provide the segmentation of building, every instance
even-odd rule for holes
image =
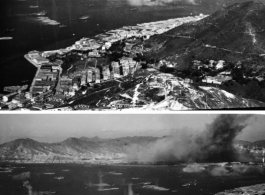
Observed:
[[[48,109],[48,111],[72,111],[73,109],[69,106],[65,107],[62,107],[58,108]]]
[[[79,90],[78,84],[77,83],[73,83],[73,90]]]
[[[126,75],[130,74],[130,68],[128,63],[124,64],[122,66],[123,73],[123,76],[128,76]]]
[[[85,81],[87,81],[86,76],[86,74],[84,72],[81,77],[81,85],[86,85],[87,82]]]
[[[109,80],[110,78],[110,71],[108,66],[104,66],[103,69],[103,80]]]
[[[34,62],[38,65],[41,65],[49,62],[49,60],[40,56],[36,56],[38,57],[35,57],[31,60]]]
[[[100,83],[101,78],[100,75],[100,70],[101,69],[97,68],[95,70],[95,83]]]
[[[87,78],[86,76],[87,80],[87,83],[89,83],[93,81],[92,76],[93,78],[93,70],[92,69],[88,69],[87,72]]]
[[[112,62],[111,64],[113,72],[114,79],[115,78],[120,78],[120,67],[118,62]]]
[[[33,59],[40,56],[40,52],[36,51],[30,51],[28,54],[29,58]]]

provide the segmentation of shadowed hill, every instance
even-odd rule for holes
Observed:
[[[154,55],[157,60],[165,59],[172,62],[177,63],[177,68],[181,69],[185,69],[189,67],[191,61],[196,59],[201,60],[207,59],[222,60],[233,62],[242,61],[251,61],[255,60],[256,65],[264,63],[264,57],[259,56],[265,53],[265,6],[263,3],[251,1],[233,5],[216,12],[202,20],[195,22],[184,24],[160,35],[155,36],[149,39],[145,44],[145,55],[149,58],[153,58]]]

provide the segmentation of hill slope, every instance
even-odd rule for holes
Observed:
[[[264,64],[265,60],[265,19],[265,5],[259,2],[247,1],[249,2],[240,3],[224,8],[201,20],[184,24],[162,34],[153,36],[144,43],[144,55],[147,60],[159,62],[156,66],[163,64],[169,64],[179,71],[188,71],[191,77],[197,77],[196,79],[201,81],[207,76],[218,76],[221,70],[230,71],[233,81],[221,87],[229,92],[246,98],[250,97],[265,102],[264,82],[265,68]],[[215,64],[221,61],[225,62],[220,70],[216,70]]]
[[[111,163],[122,163],[135,160],[137,155],[136,153],[145,149],[151,146],[155,146],[157,142],[161,142],[165,137],[161,138],[145,136],[136,136],[134,137],[125,137],[112,139],[88,138],[84,137],[78,138],[69,138],[61,142],[55,143],[42,143],[29,139],[19,139],[9,142],[0,145],[0,162],[36,163],[93,163],[97,164],[102,163],[106,164]],[[251,154],[252,158],[264,156],[265,146],[265,140],[253,142],[238,140],[233,143],[235,147],[240,153]]]
[[[264,40],[265,34],[265,22],[263,18],[265,17],[265,5],[257,2],[245,2],[247,3],[235,4],[219,11],[199,21],[182,25],[171,30],[163,34],[155,36],[147,41],[145,45],[146,51],[146,55],[151,55],[156,54],[157,58],[162,59],[166,59],[178,62],[191,60],[194,59],[198,59],[209,58],[217,60],[245,60],[253,55],[265,54],[265,44]]]
[[[30,162],[28,163],[40,162],[44,163],[45,162],[49,163],[54,162],[88,162],[92,163],[96,161],[100,163],[102,161],[105,163],[110,163],[116,161],[121,162],[126,157],[127,147],[133,145],[134,145],[140,148],[151,142],[155,141],[159,138],[153,137],[126,137],[114,139],[110,139],[88,138],[82,137],[80,138],[69,138],[61,142],[57,143],[42,143],[35,141],[31,139],[20,139],[16,140],[0,145],[0,161],[23,162]]]

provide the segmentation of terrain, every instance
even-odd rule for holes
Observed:
[[[99,97],[93,96],[93,100],[89,98],[80,99],[73,104],[85,104],[90,106],[90,108],[115,108],[119,109],[130,108],[135,108],[143,110],[173,110],[206,109],[225,109],[264,108],[265,94],[264,81],[265,39],[265,23],[263,19],[265,15],[265,6],[262,2],[247,1],[249,2],[238,3],[224,8],[198,21],[190,22],[183,24],[163,33],[152,36],[149,39],[137,42],[133,48],[143,48],[142,55],[138,55],[133,59],[139,62],[143,66],[131,77],[126,77],[119,79],[120,84],[113,87],[109,90],[100,93]],[[112,53],[122,52],[123,48],[122,45]]]
[[[163,139],[163,138],[143,136],[137,136],[133,137],[126,137],[111,139],[102,139],[97,137],[91,138],[84,137],[76,138],[69,138],[61,142],[55,143],[43,143],[30,139],[19,139],[9,142],[0,145],[0,162],[34,163],[79,163],[102,164],[125,163],[145,163],[145,161],[141,161],[131,158],[136,151],[140,152],[142,151],[152,144]],[[253,160],[257,159],[259,161],[264,154],[265,148],[265,140],[253,142],[253,143],[245,141],[235,141],[234,146],[237,152],[242,153],[247,153]],[[146,162],[149,163],[159,163],[157,162]]]
[[[232,79],[223,83],[220,88],[237,95],[247,98],[251,98],[264,101],[264,74],[265,46],[264,42],[265,32],[265,23],[263,19],[265,14],[265,5],[260,2],[249,1],[232,5],[224,8],[199,21],[187,23],[182,25],[162,34],[153,36],[148,40],[144,42],[144,55],[147,60],[155,61],[158,68],[165,67],[169,64],[176,70],[184,72],[186,77],[190,77],[199,82],[204,80],[206,76],[218,77],[222,71],[228,70]],[[212,68],[221,61],[223,62],[222,67],[218,69]]]
[[[229,5],[235,1],[216,1],[222,8],[209,16],[201,14],[197,16],[180,18],[128,26],[100,34],[92,38],[84,38],[69,47],[60,50],[39,52],[35,51],[29,52],[31,61],[39,59],[38,56],[42,56],[41,68],[43,69],[40,76],[36,75],[37,83],[29,93],[17,92],[7,97],[3,96],[0,106],[3,110],[51,110],[55,111],[84,110],[138,110],[184,110],[213,109],[265,109],[265,69],[264,65],[265,57],[265,24],[264,19],[265,5],[257,1],[250,1]],[[59,70],[59,76],[48,78],[49,72]],[[48,79],[53,79],[52,85]],[[201,1],[205,3],[209,1]]]

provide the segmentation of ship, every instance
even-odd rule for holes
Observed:
[[[14,38],[11,37],[0,37],[0,40],[10,40]]]
[[[85,15],[82,16],[78,18],[81,20],[86,20],[90,18],[89,16]]]
[[[40,12],[29,14],[31,16],[43,16],[47,15],[47,11],[42,11]]]
[[[61,24],[60,26],[59,24],[59,28],[66,28],[67,26],[68,25]]]
[[[5,32],[8,32],[6,33],[11,32],[12,32],[16,30],[17,29],[13,28],[11,29],[6,29]]]
[[[31,8],[38,8],[40,6],[35,5],[37,6],[32,5],[28,7]]]

